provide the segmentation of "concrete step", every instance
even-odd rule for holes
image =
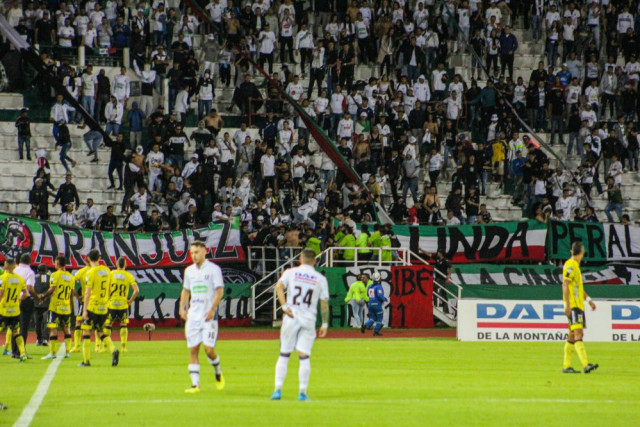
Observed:
[[[23,108],[24,104],[23,94],[13,93],[0,93],[0,105],[2,109],[13,110],[19,110]]]

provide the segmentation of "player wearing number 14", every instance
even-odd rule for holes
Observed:
[[[27,287],[23,278],[13,272],[16,266],[15,260],[11,259],[7,259],[4,266],[6,271],[0,278],[0,332],[3,328],[7,328],[5,348],[3,355],[10,355],[12,336],[16,336],[16,344],[19,350],[20,357],[20,361],[23,362],[27,360],[23,338],[20,334],[20,304],[27,296]]]
[[[311,367],[310,362],[310,357],[316,334],[315,326],[316,322],[318,301],[320,300],[322,313],[322,325],[318,333],[319,338],[326,336],[328,326],[329,308],[328,301],[329,297],[328,284],[326,278],[315,270],[315,252],[307,248],[300,254],[300,266],[288,269],[284,272],[276,285],[276,291],[283,313],[283,318],[280,336],[280,355],[276,364],[275,373],[275,390],[271,396],[271,400],[280,400],[282,396],[282,387],[287,374],[288,363],[291,352],[295,349],[299,355],[299,393],[298,400],[303,401],[310,400],[307,393]]]

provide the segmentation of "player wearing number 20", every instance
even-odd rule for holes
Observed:
[[[271,397],[272,400],[280,400],[282,396],[282,388],[287,372],[287,367],[290,355],[294,349],[298,351],[300,361],[299,368],[299,393],[298,400],[303,401],[310,400],[307,394],[307,390],[310,374],[310,357],[316,334],[315,330],[318,300],[321,302],[322,318],[322,325],[318,333],[319,338],[326,336],[328,326],[329,308],[328,301],[329,297],[328,284],[326,278],[315,270],[315,252],[310,249],[304,249],[300,257],[300,266],[288,269],[282,275],[276,285],[276,293],[283,311],[283,318],[280,337],[281,347],[275,371],[275,390]],[[285,302],[285,290],[287,294]]]
[[[193,264],[185,269],[183,287],[180,300],[180,316],[185,322],[185,335],[190,354],[188,369],[192,383],[192,387],[184,391],[188,393],[200,393],[199,380],[200,375],[199,352],[202,343],[209,362],[214,368],[216,380],[216,389],[223,390],[225,383],[220,364],[220,359],[215,349],[218,331],[217,309],[224,292],[224,284],[221,268],[206,259],[206,245],[200,241],[194,241],[190,248],[190,253]]]

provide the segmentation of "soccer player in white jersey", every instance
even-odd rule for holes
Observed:
[[[300,266],[288,269],[282,275],[276,285],[276,293],[283,311],[283,318],[280,337],[281,347],[275,371],[275,390],[271,397],[272,400],[280,400],[282,396],[282,387],[287,374],[287,366],[291,352],[295,349],[299,355],[299,392],[298,401],[308,401],[307,390],[311,370],[310,363],[310,357],[316,334],[315,330],[318,300],[321,301],[322,325],[318,332],[320,338],[325,337],[327,333],[329,313],[329,297],[328,284],[326,278],[315,270],[315,252],[310,249],[304,249],[300,257]],[[285,290],[287,294],[285,301]]]
[[[195,240],[190,247],[190,253],[193,264],[185,269],[183,289],[181,293],[180,304],[180,316],[185,322],[185,335],[190,354],[188,369],[192,383],[192,387],[184,391],[188,393],[200,393],[199,378],[200,371],[199,356],[200,345],[203,345],[209,362],[215,370],[216,388],[221,391],[224,387],[225,383],[220,364],[220,359],[215,349],[218,332],[217,309],[223,296],[224,286],[221,269],[213,263],[205,259],[206,251],[205,243]]]

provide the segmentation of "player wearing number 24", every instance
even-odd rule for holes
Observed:
[[[299,370],[299,393],[298,400],[303,401],[310,400],[307,393],[311,367],[310,362],[311,352],[316,335],[315,327],[316,323],[318,300],[321,304],[322,318],[322,325],[318,333],[318,337],[323,338],[327,333],[329,313],[328,298],[329,300],[328,284],[326,278],[314,268],[316,257],[314,251],[307,248],[300,254],[300,266],[286,270],[276,284],[276,293],[283,312],[283,318],[280,336],[280,355],[276,364],[275,383],[275,390],[271,396],[271,400],[280,400],[282,396],[282,388],[287,372],[287,367],[290,355],[294,348],[298,352],[300,361]]]

